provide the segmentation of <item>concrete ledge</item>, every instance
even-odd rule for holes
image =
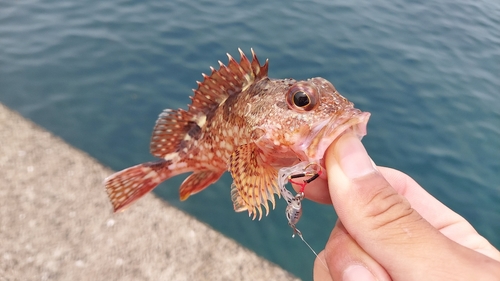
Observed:
[[[170,206],[153,195],[148,195],[124,213],[113,215],[102,182],[112,172],[84,153],[73,148],[61,140],[18,115],[0,104],[0,280],[298,280],[294,276],[219,233],[188,215]]]

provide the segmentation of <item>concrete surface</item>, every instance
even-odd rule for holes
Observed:
[[[102,182],[112,172],[84,153],[73,148],[61,140],[18,115],[0,104],[0,280],[297,280],[294,276],[260,257],[190,216],[170,206],[153,195],[147,195],[124,213],[113,215]]]

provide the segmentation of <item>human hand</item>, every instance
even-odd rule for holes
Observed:
[[[358,138],[350,133],[346,133],[330,146],[325,155],[327,179],[317,179],[307,186],[305,192],[306,197],[314,201],[333,204],[339,218],[323,251],[319,254],[314,266],[314,280],[500,280],[500,252],[474,230],[472,226],[462,217],[448,208],[428,193],[406,174],[393,169],[375,166]]]

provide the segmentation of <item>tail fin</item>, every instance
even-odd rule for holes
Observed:
[[[173,175],[169,173],[162,172],[169,161],[161,161],[157,162],[151,162],[137,165],[116,173],[106,178],[104,183],[111,202],[115,213],[124,209],[137,200],[152,190],[163,181]]]

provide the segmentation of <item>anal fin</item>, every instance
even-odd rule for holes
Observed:
[[[187,199],[191,194],[197,193],[201,191],[211,184],[218,180],[222,175],[224,171],[220,172],[210,171],[209,169],[204,171],[198,171],[193,173],[181,184],[180,189],[180,199],[183,201]]]

